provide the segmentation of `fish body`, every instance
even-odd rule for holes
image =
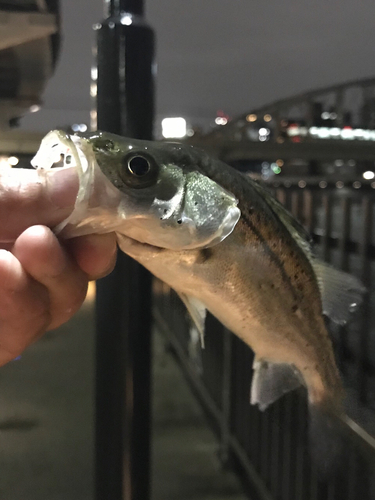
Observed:
[[[132,140],[101,132],[68,136],[56,131],[42,146],[34,161],[35,165],[51,167],[47,152],[57,145],[57,149],[74,156],[76,165],[86,162],[81,173],[82,191],[73,214],[63,229],[67,237],[97,231],[116,231],[120,248],[175,290],[186,304],[199,330],[203,329],[206,308],[255,352],[251,401],[263,409],[287,392],[303,384],[307,389],[310,406],[338,414],[342,412],[343,391],[323,313],[342,323],[347,320],[348,310],[359,304],[363,288],[356,279],[338,271],[317,260],[313,255],[307,235],[291,215],[256,182],[198,149],[175,143],[161,143]],[[86,176],[90,166],[99,173],[89,183]]]

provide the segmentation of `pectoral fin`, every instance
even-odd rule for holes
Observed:
[[[257,405],[261,411],[265,410],[268,406],[284,395],[284,394],[297,388],[303,383],[298,371],[291,365],[283,363],[274,363],[255,358],[253,366],[254,371],[251,388],[251,404]]]
[[[314,259],[313,263],[313,267],[317,277],[321,293],[323,309],[323,313],[329,317],[333,321],[339,324],[344,325],[349,319],[351,314],[359,307],[363,300],[363,295],[367,290],[358,279],[351,275],[337,270],[324,262]]]
[[[194,297],[178,292],[178,295],[185,305],[200,335],[201,345],[204,349],[204,330],[206,314],[206,308],[204,304],[200,301]]]

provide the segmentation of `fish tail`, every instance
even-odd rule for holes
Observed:
[[[343,412],[339,411],[331,406],[320,404],[309,403],[309,409],[310,419],[309,432],[310,454],[318,476],[323,479],[333,476],[340,470],[345,461],[346,448],[344,435],[342,431]]]

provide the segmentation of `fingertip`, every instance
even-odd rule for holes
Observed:
[[[12,252],[30,274],[37,279],[44,275],[56,276],[62,273],[67,264],[67,258],[64,251],[56,237],[50,229],[45,226],[40,225],[36,225],[28,228],[18,237],[12,249]]]
[[[27,281],[27,276],[23,269],[21,264],[15,256],[11,252],[6,250],[0,249],[0,285],[1,289],[8,291],[19,291],[26,285]]]
[[[72,239],[69,243],[69,246],[79,267],[86,273],[90,280],[98,279],[108,274],[112,271],[116,261],[117,247],[116,237],[115,233],[108,233],[104,234],[95,234],[87,235]]]

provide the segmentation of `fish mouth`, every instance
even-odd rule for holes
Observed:
[[[77,150],[71,136],[60,130],[55,130],[48,133],[43,139],[37,153],[31,161],[32,166],[40,170],[47,170],[53,168],[71,166],[77,166],[79,159]]]
[[[88,167],[88,158],[90,154],[90,148],[87,142],[78,136],[69,134],[60,130],[53,130],[44,137],[37,153],[31,161],[31,165],[39,170],[48,170],[52,168],[65,167],[78,167],[83,173],[87,171]]]

